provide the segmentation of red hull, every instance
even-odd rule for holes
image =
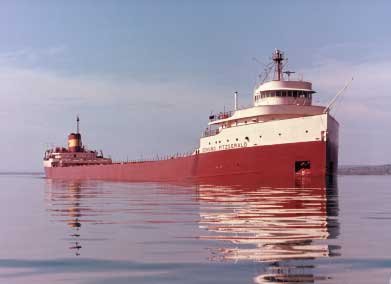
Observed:
[[[158,181],[200,180],[208,178],[247,174],[254,174],[262,178],[284,177],[289,178],[295,177],[295,161],[311,161],[310,175],[315,177],[333,173],[327,170],[335,171],[337,164],[337,146],[321,141],[308,142],[243,148],[208,153],[176,158],[167,160],[124,163],[118,163],[107,165],[60,167],[45,168],[46,177],[56,179],[95,179],[113,181],[131,181],[135,182]]]

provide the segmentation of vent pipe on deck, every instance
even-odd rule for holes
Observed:
[[[238,108],[238,93],[236,90],[234,93],[234,110],[236,111]]]

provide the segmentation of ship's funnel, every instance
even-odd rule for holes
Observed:
[[[79,132],[79,124],[80,120],[78,115],[76,118],[77,127],[77,131],[78,132],[69,134],[68,139],[68,151],[71,152],[81,152],[83,151],[82,144],[81,135]]]
[[[70,133],[68,137],[68,148],[69,152],[81,152],[82,150],[82,145],[81,134],[79,133]]]

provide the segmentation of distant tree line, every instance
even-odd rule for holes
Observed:
[[[391,165],[367,165],[355,166],[351,166],[345,165],[347,166],[340,166],[338,170],[338,174],[341,175],[391,175]]]

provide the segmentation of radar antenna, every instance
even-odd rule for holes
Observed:
[[[287,70],[287,71],[282,72],[285,74],[287,74],[288,78],[288,82],[290,79],[290,75],[294,74],[295,73],[297,72]]]

